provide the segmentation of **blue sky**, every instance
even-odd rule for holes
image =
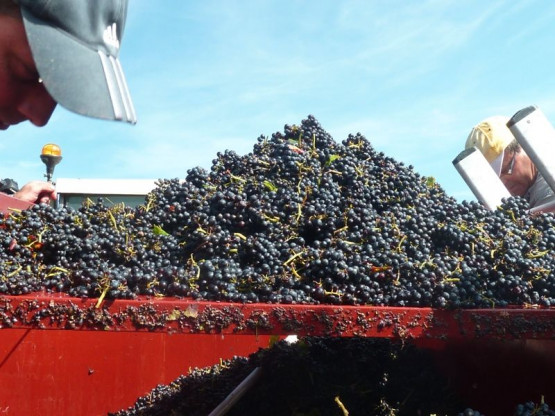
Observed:
[[[129,12],[120,56],[138,115],[137,126],[85,118],[58,107],[47,126],[18,125],[0,133],[3,162],[1,177],[12,177],[21,185],[30,180],[43,179],[45,168],[38,156],[44,143],[53,142],[62,146],[63,160],[55,169],[54,178],[184,178],[187,170],[197,165],[208,169],[217,152],[229,149],[241,154],[250,152],[258,136],[282,131],[285,124],[298,124],[311,113],[338,142],[351,133],[363,133],[376,149],[408,165],[412,164],[417,172],[435,178],[449,194],[460,200],[475,199],[450,162],[462,150],[471,126],[491,115],[511,115],[534,103],[555,123],[555,2],[548,0],[499,1],[391,0],[357,1],[320,0],[316,1],[215,0],[195,1],[171,0],[160,1],[130,0]]]

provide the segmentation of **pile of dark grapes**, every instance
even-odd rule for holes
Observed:
[[[143,397],[139,398],[132,408],[118,412],[115,416],[149,416],[175,414],[188,415],[207,415],[218,406],[235,387],[257,368],[261,368],[260,376],[249,390],[229,411],[228,415],[352,415],[428,415],[432,414],[455,415],[464,407],[450,388],[446,378],[433,369],[433,358],[425,351],[383,339],[352,339],[307,337],[291,345],[282,340],[271,347],[245,357],[234,358],[216,366],[193,370],[188,376],[182,376],[168,385],[160,385]]]
[[[209,171],[197,167],[188,171],[185,180],[161,179],[156,188],[137,209],[103,201],[89,202],[77,210],[39,205],[20,213],[12,213],[0,223],[0,293],[16,295],[39,291],[65,292],[76,297],[134,298],[138,295],[183,297],[217,301],[314,304],[425,306],[456,308],[526,305],[550,306],[555,304],[555,217],[550,214],[530,216],[523,198],[509,198],[498,210],[491,212],[475,202],[456,202],[433,180],[375,150],[361,134],[350,135],[341,143],[336,142],[311,115],[299,125],[286,125],[283,132],[259,137],[251,153],[241,156],[230,150],[217,154]]]
[[[465,407],[464,400],[453,390],[448,377],[436,369],[433,357],[428,350],[384,339],[372,338],[333,338],[305,337],[293,344],[281,341],[248,357],[237,357],[214,366],[193,370],[186,376],[181,376],[168,385],[160,385],[144,396],[139,398],[132,407],[119,411],[111,416],[208,415],[258,367],[260,376],[226,414],[231,415],[303,415],[340,416],[351,415],[398,416],[409,415],[484,416],[480,411]],[[555,411],[550,410],[547,403],[536,404],[532,402],[521,404],[511,402],[514,398],[504,394],[501,403],[496,399],[497,409],[505,408],[509,411],[494,413],[518,416],[555,416]]]

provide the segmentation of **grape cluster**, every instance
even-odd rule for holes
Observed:
[[[550,408],[548,404],[544,402],[538,404],[534,402],[530,401],[523,404],[518,405],[515,412],[515,416],[555,416],[555,410]]]
[[[184,180],[163,178],[140,206],[133,208],[101,200],[89,201],[77,210],[39,205],[19,213],[13,212],[0,222],[0,293],[17,295],[38,291],[65,292],[77,297],[134,298],[139,295],[184,297],[215,301],[314,304],[422,306],[447,308],[498,307],[509,305],[537,305],[547,307],[555,305],[555,276],[554,271],[555,218],[552,214],[530,215],[524,198],[510,198],[496,211],[489,211],[476,202],[456,202],[433,180],[375,150],[362,134],[349,135],[342,143],[335,142],[312,115],[297,125],[286,125],[283,132],[258,138],[251,152],[242,156],[228,149],[217,154],[209,171],[199,167],[189,170]]]
[[[513,414],[515,416],[555,416],[555,410],[549,408],[548,404],[544,402],[538,404],[532,401],[530,401],[525,403],[517,405]],[[462,412],[457,415],[460,416],[485,416],[477,410],[470,409],[472,408],[467,408]]]

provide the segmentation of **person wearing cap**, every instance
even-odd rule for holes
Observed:
[[[502,116],[493,116],[482,121],[472,128],[465,145],[466,149],[474,147],[479,149],[501,180],[511,195],[525,197],[530,204],[530,208],[534,208],[548,204],[555,204],[555,194],[543,177],[538,171],[534,163],[521,147],[507,125],[509,118]]]
[[[27,120],[39,127],[47,124],[57,104],[75,113],[96,118],[136,123],[135,111],[118,57],[127,13],[127,0],[0,0],[0,130],[6,130],[11,126]],[[21,188],[14,196],[30,202],[45,202],[56,197],[55,189],[49,182],[33,181]]]

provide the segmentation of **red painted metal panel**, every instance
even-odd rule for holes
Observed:
[[[25,201],[21,200],[0,192],[0,212],[4,214],[8,214],[14,210],[24,210],[35,204]]]
[[[159,384],[168,384],[183,374],[187,374],[190,368],[209,366],[234,356],[245,356],[269,345],[270,336],[210,335],[172,335],[166,332],[151,333],[147,332],[81,331],[64,330],[6,329],[1,331],[0,354],[0,415],[104,415],[131,406],[137,398],[146,394]]]
[[[491,399],[508,394],[535,394],[522,400],[530,400],[541,394],[548,395],[553,383],[551,376],[555,371],[555,309],[521,309],[444,311],[427,308],[365,307],[320,305],[233,304],[174,299],[146,299],[105,301],[99,306],[96,299],[78,299],[59,294],[40,293],[27,296],[5,296],[0,299],[0,322],[2,326],[0,348],[0,414],[22,415],[37,414],[48,415],[103,414],[128,407],[159,384],[167,384],[194,367],[205,367],[236,355],[245,356],[268,345],[272,334],[385,337],[404,340],[433,351],[441,368],[475,408],[484,410]],[[505,368],[533,372],[534,383],[513,383],[511,388],[504,379],[517,376],[497,369]]]

